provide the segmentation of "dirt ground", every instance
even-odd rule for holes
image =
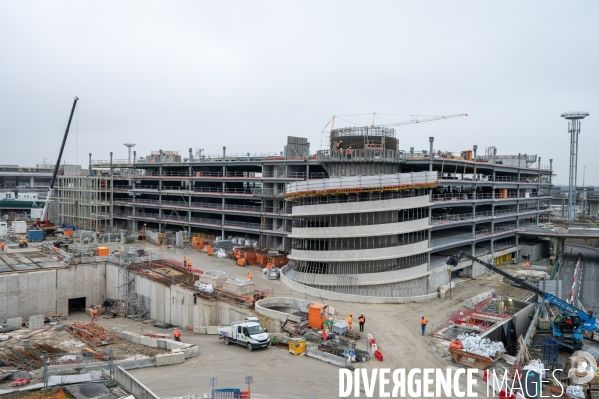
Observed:
[[[162,398],[204,393],[212,390],[209,384],[210,378],[218,378],[218,387],[231,387],[244,388],[244,377],[253,376],[252,398],[312,398],[319,399],[339,397],[339,368],[321,361],[301,356],[294,356],[286,351],[275,347],[249,352],[243,347],[235,345],[225,346],[217,336],[201,336],[182,330],[182,341],[198,345],[199,356],[189,359],[183,364],[165,367],[131,370],[132,374]],[[366,333],[372,333],[385,359],[381,362],[373,358],[368,362],[353,365],[370,370],[377,368],[397,369],[458,367],[447,353],[443,344],[427,335],[422,337],[419,322],[421,315],[429,318],[428,333],[441,324],[445,324],[452,312],[463,308],[463,301],[488,290],[495,289],[496,293],[522,299],[528,292],[503,283],[498,275],[485,275],[475,279],[459,279],[449,298],[428,300],[424,302],[404,304],[360,304],[330,301],[325,301],[337,311],[336,318],[344,321],[351,312],[355,317],[362,312],[366,317],[365,333],[358,345],[359,349],[366,349]],[[220,259],[192,249],[160,248],[150,244],[139,244],[148,251],[165,254],[167,258],[182,260],[183,256],[193,259],[194,269],[225,271],[229,277],[245,277],[250,270],[257,289],[272,291],[274,296],[289,296],[320,302],[321,298],[313,298],[290,290],[279,281],[268,280],[258,266],[239,267],[230,259]],[[142,323],[125,318],[106,319],[100,318],[99,323],[108,328],[114,326],[130,331],[170,335],[172,331],[155,328],[150,324]],[[129,343],[113,345],[118,357],[125,357],[157,350]],[[70,350],[79,348],[74,337],[64,337],[63,345]],[[68,323],[77,319],[89,321],[89,316],[82,313],[70,315]],[[486,389],[480,379],[475,389],[481,397],[486,397]],[[52,337],[39,337],[48,340]]]
[[[200,352],[199,356],[188,360],[183,364],[169,367],[167,372],[161,368],[132,370],[132,374],[162,398],[210,392],[209,378],[218,378],[218,387],[244,387],[244,376],[253,376],[252,398],[333,398],[339,395],[339,367],[303,356],[295,357],[284,350],[273,348],[249,352],[240,346],[226,346],[215,336],[198,336],[185,331],[182,336],[182,341],[197,344]],[[383,363],[372,358],[368,363],[356,365],[370,370],[374,368],[437,368],[458,367],[437,342],[429,336],[422,336],[419,321],[423,315],[429,319],[428,332],[446,321],[453,311],[463,308],[463,301],[488,290],[495,289],[499,295],[508,295],[519,299],[527,295],[525,291],[503,283],[500,276],[485,276],[474,280],[457,280],[458,285],[452,292],[452,299],[434,299],[419,303],[399,304],[360,304],[325,301],[339,312],[335,317],[344,321],[351,312],[355,317],[361,312],[366,316],[365,333],[372,333],[384,357]],[[227,272],[229,277],[243,277],[251,270],[257,289],[272,290],[275,296],[290,296],[320,302],[320,298],[311,298],[290,290],[278,281],[268,280],[257,266],[238,267],[231,259],[219,259],[191,249],[166,249],[147,244],[145,250],[163,253],[169,258],[180,260],[185,256],[193,260],[194,268],[205,270],[221,270]],[[479,397],[486,397],[486,390],[481,379],[478,386]],[[367,342],[364,336],[357,347],[365,350]],[[174,377],[178,383],[172,383]]]

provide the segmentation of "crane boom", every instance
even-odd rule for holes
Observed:
[[[386,127],[391,126],[398,126],[403,125],[420,123],[429,122],[447,119],[458,117],[467,116],[469,115],[465,113],[460,113],[462,114],[457,114],[441,116],[438,116],[426,118],[421,119],[417,118],[414,120],[407,121],[394,123],[385,124],[377,125],[380,126]]]
[[[573,349],[577,348],[579,343],[581,347],[582,333],[583,330],[592,331],[597,329],[596,320],[592,313],[589,314],[575,307],[563,300],[529,283],[518,277],[513,276],[497,267],[489,263],[483,261],[462,250],[457,256],[448,256],[446,264],[453,267],[457,266],[459,262],[462,258],[466,258],[478,263],[499,274],[523,288],[537,294],[546,301],[553,304],[562,311],[578,317],[582,323],[574,328],[572,332],[575,338],[579,342],[575,345],[561,337],[566,334],[561,330],[563,326],[557,325],[553,326],[554,333],[559,339],[560,345]]]
[[[449,256],[447,264],[454,266],[458,264],[451,258],[453,258],[458,261],[462,258],[468,258],[480,264],[512,281],[521,287],[537,294],[549,302],[557,306],[560,310],[579,315],[583,321],[591,320],[592,316],[581,310],[556,297],[518,277],[513,276],[499,268],[491,264],[481,260],[462,250],[457,257]]]
[[[66,142],[72,120],[78,99],[78,97],[75,97],[73,103],[68,122],[64,135],[58,157],[54,170],[51,182],[48,191],[46,200],[40,220],[42,224],[48,225],[48,206],[53,190],[61,160],[63,152]]]

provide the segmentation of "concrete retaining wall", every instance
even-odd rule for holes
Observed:
[[[156,395],[148,388],[134,377],[128,373],[121,367],[117,367],[115,371],[115,379],[118,384],[128,392],[133,395],[138,399],[161,399]]]
[[[106,270],[105,265],[101,264],[90,264],[72,265],[68,267],[50,270],[30,271],[22,273],[0,273],[0,320],[5,320],[14,317],[26,317],[41,314],[45,315],[58,313],[68,316],[68,299],[86,297],[86,307],[95,304],[100,304],[104,301],[106,284],[104,276]]]
[[[287,308],[292,310],[292,313],[299,311],[307,312],[308,306],[314,302],[311,302],[299,299],[284,297],[276,297],[274,298],[267,298],[257,301],[255,305],[255,308],[258,313],[265,316],[282,321],[289,320],[299,323],[301,322],[301,318],[285,312],[284,311],[271,309],[272,307],[283,308]]]
[[[232,322],[242,320],[249,316],[255,316],[252,311],[217,301],[208,301],[193,298],[194,291],[175,286],[166,286],[142,275],[130,274],[135,276],[135,285],[137,294],[141,294],[150,298],[150,318],[157,321],[174,324],[182,328],[193,328],[197,326],[217,326],[230,325]],[[106,264],[106,296],[115,299],[119,299],[118,294],[118,268],[114,265]]]

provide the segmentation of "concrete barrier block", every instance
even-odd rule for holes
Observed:
[[[207,331],[207,334],[210,335],[214,335],[218,334],[217,331],[218,326],[208,326],[206,327]]]
[[[185,359],[184,352],[178,353],[160,354],[156,356],[156,366],[162,366],[176,364],[184,363]]]
[[[206,326],[194,326],[194,330],[193,328],[195,334],[199,334],[204,335],[207,333],[206,328]]]
[[[199,348],[195,345],[188,348],[184,349],[184,355],[186,359],[192,357],[197,356],[199,353]]]
[[[135,334],[133,335],[127,335],[127,340],[133,343],[140,344],[141,344],[141,338],[143,338],[139,335]]]
[[[309,357],[313,358],[341,367],[345,367],[348,361],[347,359],[331,354],[323,352],[315,348],[307,348],[306,355]]]
[[[141,337],[141,344],[146,346],[153,347],[157,348],[158,346],[157,341],[154,339],[146,337]]]
[[[20,328],[22,327],[23,321],[22,317],[15,317],[13,318],[9,318],[7,321],[7,325],[10,326]]]

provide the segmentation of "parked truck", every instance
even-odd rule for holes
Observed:
[[[270,339],[264,328],[256,317],[248,317],[243,321],[233,322],[230,327],[221,327],[217,329],[219,335],[219,339],[223,339],[225,344],[235,343],[241,345],[246,346],[247,350],[251,351],[256,348],[264,348],[270,346]]]

